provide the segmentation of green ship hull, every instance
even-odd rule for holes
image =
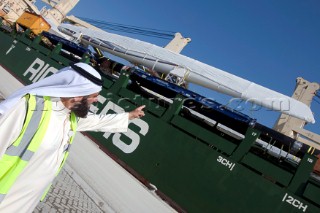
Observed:
[[[288,162],[270,155],[255,143],[259,139],[263,139],[265,135],[259,125],[248,123],[234,119],[222,114],[218,111],[208,112],[217,117],[217,123],[207,122],[191,113],[184,107],[187,98],[190,106],[193,102],[182,94],[172,93],[172,104],[152,96],[133,83],[138,81],[150,88],[154,88],[157,92],[166,90],[142,75],[135,75],[128,71],[122,71],[120,77],[116,80],[105,75],[100,101],[95,110],[99,113],[116,113],[122,110],[128,111],[142,104],[146,104],[146,116],[142,119],[137,119],[130,122],[128,133],[120,134],[96,133],[92,132],[86,133],[106,153],[148,187],[152,189],[179,212],[313,212],[320,212],[320,182],[316,175],[312,174],[313,168],[317,158],[307,153],[300,154],[301,160],[298,164]],[[67,66],[73,59],[63,52],[61,44],[56,45],[52,50],[41,44],[41,36],[30,40],[28,33],[16,35],[0,31],[0,66],[25,85],[35,82],[58,69]],[[220,128],[218,123],[222,125],[233,124],[244,137],[238,138]],[[89,62],[89,55],[83,55],[80,61]]]

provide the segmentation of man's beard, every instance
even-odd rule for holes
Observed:
[[[85,96],[81,101],[81,102],[74,105],[71,109],[72,113],[73,111],[74,113],[77,117],[86,118],[89,111],[90,107],[87,101],[87,99]]]

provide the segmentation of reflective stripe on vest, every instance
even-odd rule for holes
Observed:
[[[0,202],[2,201],[9,190],[34,154],[38,149],[40,145],[48,126],[50,120],[51,112],[51,102],[49,97],[41,97],[30,95],[26,95],[25,97],[27,101],[27,111],[24,123],[21,131],[19,136],[7,150],[0,160]]]

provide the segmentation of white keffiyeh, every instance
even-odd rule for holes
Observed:
[[[101,91],[102,88],[74,70],[72,67],[67,67],[60,70],[56,73],[37,82],[24,87],[18,90],[11,95],[4,101],[0,103],[0,114],[3,114],[18,102],[24,95],[29,94],[42,96],[61,97],[73,97],[86,96]],[[81,68],[96,78],[101,79],[100,75],[94,68],[87,64],[81,62],[74,64]]]

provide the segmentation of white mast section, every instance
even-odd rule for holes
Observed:
[[[124,58],[134,64],[141,64],[153,70],[167,74],[174,70],[179,72],[180,76],[184,76],[185,81],[197,84],[216,91],[260,105],[267,108],[287,114],[312,123],[316,122],[310,108],[305,104],[292,98],[229,73],[183,55],[179,54],[149,43],[127,37],[105,32],[91,30],[81,27],[74,26],[67,24],[63,24],[58,28],[62,32],[71,35],[82,35],[81,41],[120,57]]]

